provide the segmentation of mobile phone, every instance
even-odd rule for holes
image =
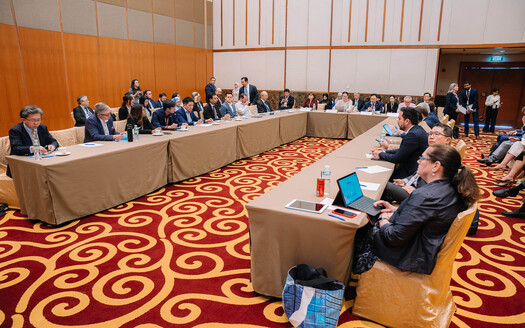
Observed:
[[[336,209],[331,213],[337,214],[350,218],[352,218],[356,216],[356,213],[347,211],[340,209]]]
[[[381,140],[376,138],[376,141],[380,143],[383,141]]]

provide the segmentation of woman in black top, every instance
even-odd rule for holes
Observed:
[[[398,107],[399,104],[395,101],[395,97],[393,95],[389,97],[389,101],[387,104],[387,112],[396,113],[397,113]]]
[[[133,104],[131,108],[131,112],[127,120],[126,124],[126,128],[131,125],[133,127],[136,125],[139,129],[139,134],[152,134],[155,129],[149,120],[147,119],[145,110],[143,104]]]
[[[327,93],[324,93],[321,102],[320,100],[320,104],[326,104],[325,109],[332,109],[332,101],[329,97]]]
[[[448,92],[446,96],[446,101],[443,113],[449,115],[449,120],[454,119],[456,123],[453,130],[453,138],[457,139],[459,136],[459,131],[457,119],[459,100],[458,92],[459,88],[458,84],[452,83],[449,88]]]
[[[152,113],[150,109],[148,108],[148,104],[150,100],[146,95],[143,95],[139,97],[139,101],[138,103],[144,106],[144,110],[145,108],[147,118],[151,118]]]

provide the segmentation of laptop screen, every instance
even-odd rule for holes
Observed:
[[[355,172],[342,178],[337,181],[345,204],[347,206],[363,196],[363,194],[356,174]]]
[[[393,136],[394,134],[390,128],[387,124],[384,124],[383,127],[386,131],[389,134],[387,135]]]

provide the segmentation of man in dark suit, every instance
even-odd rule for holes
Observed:
[[[362,101],[360,98],[360,94],[359,92],[355,92],[353,93],[354,99],[352,100],[352,104],[354,108],[354,111],[362,111],[362,109],[365,103],[363,99]]]
[[[163,106],[162,104],[167,98],[167,97],[166,93],[161,93],[159,94],[159,98],[158,100],[154,102],[154,108],[161,108],[162,110]]]
[[[111,141],[113,140],[118,141],[122,139],[123,135],[118,133],[114,128],[113,123],[113,118],[111,117],[110,108],[109,106],[103,103],[97,103],[94,107],[94,115],[90,116],[86,122],[85,129],[85,136],[84,143],[95,141]]]
[[[155,102],[152,98],[152,94],[151,90],[145,90],[144,93],[145,96],[148,100],[147,106],[145,106],[147,110],[151,113],[153,112],[154,108],[156,108],[154,104]],[[148,118],[150,118],[149,115]]]
[[[73,113],[75,121],[75,126],[84,126],[87,118],[94,114],[93,110],[89,107],[89,101],[87,97],[88,96],[79,96],[77,99],[78,106],[73,109]]]
[[[215,105],[216,110],[219,112],[220,112],[220,109],[225,100],[223,97],[222,90],[221,88],[216,88],[216,91],[217,101]]]
[[[372,94],[369,101],[364,104],[362,108],[362,111],[369,111],[367,112],[376,111],[380,111],[382,114],[384,110],[383,105],[379,100],[378,102],[378,98],[376,94]]]
[[[211,77],[210,79],[210,83],[205,86],[205,94],[206,102],[208,102],[209,98],[214,95],[216,94],[216,89],[215,82],[216,84],[216,79],[215,77]]]
[[[171,100],[164,100],[163,103],[163,108],[156,111],[152,114],[152,118],[151,123],[155,128],[170,129],[174,129],[178,126],[179,122],[174,113],[176,109],[175,102]]]
[[[178,109],[175,113],[177,119],[181,124],[185,124],[193,126],[194,125],[198,125],[204,123],[204,120],[197,118],[193,111],[194,101],[191,97],[187,97],[183,99],[183,107]],[[205,121],[209,123],[213,122],[212,118]]]
[[[261,101],[260,99],[257,103],[257,107],[258,113],[271,112],[273,111],[269,102],[268,101],[268,94],[266,91],[262,91],[261,94]]]
[[[53,151],[60,146],[58,143],[49,132],[47,126],[40,123],[44,112],[36,106],[25,106],[20,112],[20,117],[23,121],[16,125],[9,130],[10,149],[10,155],[19,155],[24,156],[34,154],[35,149],[39,149],[41,153],[47,153]],[[12,177],[9,165],[8,164],[6,175]]]
[[[289,89],[285,89],[284,92],[284,96],[280,97],[279,102],[279,109],[292,109],[294,105],[294,97],[290,95],[290,91]]]
[[[220,109],[220,107],[216,108],[219,101],[217,95],[212,95],[214,96],[210,97],[209,102],[204,106],[203,115],[204,119],[207,120],[209,119],[214,120],[220,120],[222,117]],[[230,119],[230,115],[226,114],[224,118],[226,120]]]
[[[256,104],[258,100],[258,93],[257,89],[254,85],[250,85],[248,82],[248,78],[247,77],[243,77],[242,76],[241,81],[242,86],[239,91],[239,94],[243,93],[247,95],[247,100],[250,106],[251,105],[256,105]]]
[[[428,135],[423,128],[418,125],[419,116],[416,110],[410,107],[406,107],[401,109],[398,115],[398,122],[399,128],[405,132],[405,134],[401,142],[399,149],[385,151],[381,148],[376,148],[372,150],[372,155],[374,159],[379,159],[398,164],[397,168],[394,171],[391,180],[404,178],[413,174],[417,169],[419,157],[428,146]]]
[[[467,110],[464,118],[465,136],[468,137],[469,132],[469,128],[470,116],[472,115],[474,126],[474,130],[476,138],[479,139],[479,114],[478,93],[477,89],[471,88],[471,84],[468,81],[464,83],[464,89],[461,93],[461,105]]]

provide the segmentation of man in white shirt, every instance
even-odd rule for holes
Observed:
[[[246,94],[243,93],[239,95],[239,100],[235,105],[236,111],[239,117],[240,116],[248,117],[252,116],[251,113],[250,109],[248,108],[249,104],[247,102],[247,98]]]

